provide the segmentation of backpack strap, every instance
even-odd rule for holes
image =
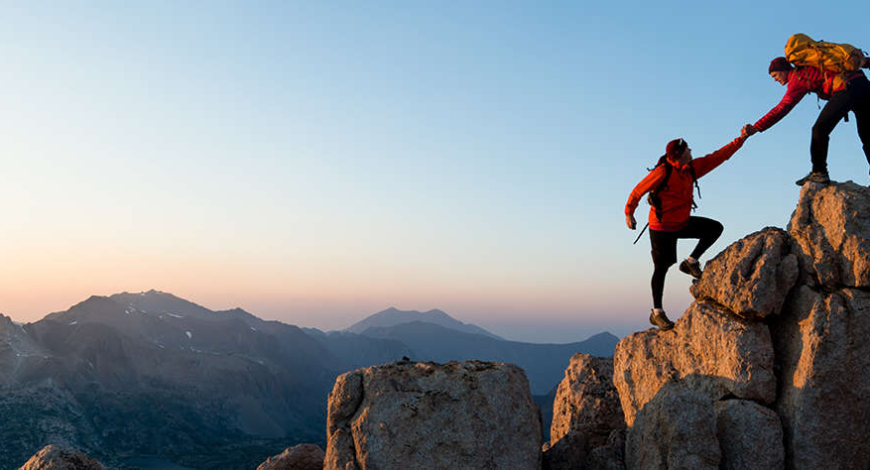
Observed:
[[[662,217],[662,204],[659,193],[666,188],[668,182],[673,170],[673,166],[667,161],[666,155],[661,157],[654,168],[649,171],[652,171],[663,165],[665,166],[665,176],[654,189],[649,192],[648,199],[649,204],[654,208],[656,216],[660,221]]]
[[[701,193],[700,189],[696,175],[693,163],[695,162],[691,162],[688,166],[689,166],[689,171],[693,181],[694,186],[698,193],[698,198],[701,199]],[[692,201],[692,211],[696,210],[698,206],[695,201],[693,196]]]
[[[649,192],[648,199],[649,204],[654,208],[656,216],[661,221],[663,212],[662,204],[659,193],[666,188],[674,166],[667,162],[665,157],[662,157],[657,164],[651,171],[661,165],[665,165],[665,176],[659,184],[654,189]],[[687,166],[695,188],[698,193],[698,198],[701,199],[701,193],[693,162],[690,162]],[[691,201],[693,212],[698,206],[694,199],[694,193]]]

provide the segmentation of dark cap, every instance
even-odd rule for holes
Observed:
[[[793,68],[789,61],[784,57],[775,57],[771,62],[769,68],[769,73],[777,71],[789,71]]]
[[[675,161],[686,149],[688,145],[684,139],[680,138],[671,141],[667,144],[666,151],[667,158]]]

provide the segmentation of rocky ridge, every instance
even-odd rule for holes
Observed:
[[[805,184],[787,230],[767,228],[738,240],[706,264],[704,274],[691,290],[696,299],[668,333],[652,329],[630,335],[619,342],[614,358],[614,379],[629,428],[626,439],[625,468],[831,468],[864,468],[870,459],[870,447],[863,438],[870,430],[870,404],[864,399],[870,392],[870,347],[866,341],[870,324],[870,189],[849,182],[825,186]]]
[[[704,274],[691,290],[695,299],[670,332],[651,328],[621,339],[612,360],[575,355],[556,394],[551,442],[536,452],[526,447],[538,439],[534,426],[539,418],[528,408],[527,387],[521,371],[509,365],[474,362],[438,364],[396,363],[341,375],[331,395],[325,468],[538,468],[539,463],[546,469],[626,469],[865,468],[870,460],[870,444],[864,438],[870,431],[870,374],[870,270],[870,189],[849,182],[825,186],[806,184],[787,230],[769,227],[738,240],[706,264]],[[472,379],[471,375],[497,372],[501,379]],[[508,394],[504,386],[483,386],[487,383],[513,384]],[[510,417],[499,414],[498,408],[510,409]]]

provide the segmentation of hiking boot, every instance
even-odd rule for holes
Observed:
[[[649,320],[651,324],[657,326],[660,330],[665,331],[672,329],[674,327],[674,323],[669,320],[663,310],[652,309]]]
[[[679,270],[694,277],[695,279],[699,279],[701,277],[702,271],[699,263],[696,259],[693,263],[688,260],[684,260],[679,266]]]
[[[807,182],[811,182],[823,184],[827,184],[831,182],[830,181],[827,171],[820,172],[816,171],[812,171],[807,175],[803,178],[800,179],[795,182],[798,186],[803,186]]]

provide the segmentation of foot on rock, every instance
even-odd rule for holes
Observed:
[[[666,314],[663,310],[659,309],[652,309],[649,320],[651,324],[657,326],[660,330],[665,331],[672,329],[674,327],[674,323],[667,318]]]
[[[811,182],[823,184],[827,184],[831,182],[828,174],[826,171],[822,172],[818,171],[813,171],[809,173],[809,174],[795,182],[799,186],[803,186],[806,182]]]
[[[682,262],[679,267],[680,271],[690,275],[697,279],[701,277],[702,272],[699,261],[695,260],[694,262],[691,262],[687,259]]]

